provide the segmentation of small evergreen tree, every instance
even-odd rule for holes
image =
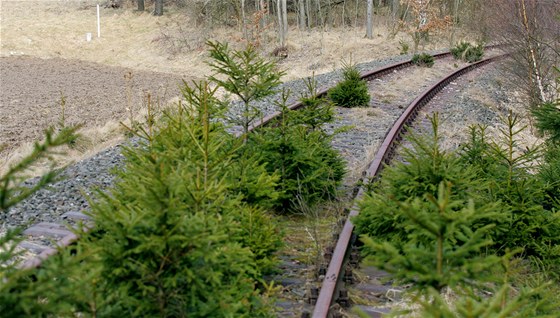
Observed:
[[[546,200],[545,204],[549,210],[560,210],[560,98],[560,76],[556,78],[557,86],[557,98],[555,102],[551,102],[545,103],[539,107],[533,109],[532,113],[536,120],[536,127],[548,138],[545,147],[544,162],[540,165],[539,174],[539,179],[543,182],[545,189]],[[560,75],[560,69],[555,68],[556,72]]]
[[[102,270],[104,296],[110,300],[103,309],[107,315],[140,315],[170,317],[189,317],[268,316],[268,309],[260,299],[256,286],[265,271],[270,270],[275,261],[273,254],[280,246],[280,238],[274,224],[261,208],[248,205],[238,187],[231,185],[230,167],[242,143],[226,132],[223,125],[214,118],[217,102],[207,82],[183,90],[188,105],[179,105],[176,111],[166,113],[155,135],[142,147],[126,150],[127,163],[124,171],[117,173],[120,180],[110,194],[99,194],[99,199],[91,203],[97,228],[88,237],[87,248],[96,251]]]
[[[36,142],[33,151],[19,162],[8,169],[6,173],[0,177],[0,212],[4,212],[10,207],[22,201],[46,185],[55,181],[58,172],[52,169],[41,177],[37,183],[32,187],[27,187],[20,185],[27,177],[25,173],[36,164],[45,159],[51,160],[53,155],[58,154],[54,149],[63,145],[67,145],[75,141],[78,137],[75,133],[79,127],[65,127],[55,134],[54,129],[50,128],[45,131],[45,138],[43,142]]]
[[[329,90],[328,95],[335,105],[343,107],[352,107],[367,106],[370,100],[370,96],[368,92],[367,83],[363,80],[361,78],[360,74],[355,65],[345,63],[343,66],[343,81],[339,82],[335,87]]]
[[[437,114],[432,119],[433,134],[428,140],[417,136],[410,137],[413,144],[412,149],[405,149],[403,155],[405,163],[397,163],[383,172],[383,177],[380,185],[374,187],[375,192],[367,195],[360,205],[360,214],[353,221],[359,234],[363,235],[366,254],[371,255],[375,265],[388,271],[401,281],[414,283],[415,288],[431,287],[439,291],[448,286],[454,287],[461,284],[465,284],[478,276],[487,275],[489,269],[498,262],[498,258],[481,258],[479,251],[491,244],[490,236],[494,221],[505,217],[496,204],[481,202],[470,197],[469,190],[484,189],[477,183],[475,172],[458,165],[456,157],[440,149]]]
[[[558,263],[560,249],[556,248],[560,242],[560,223],[559,212],[554,209],[554,201],[550,202],[545,185],[533,171],[537,171],[536,160],[542,153],[540,148],[530,147],[519,152],[519,135],[526,127],[519,127],[519,118],[511,113],[503,120],[505,127],[499,129],[500,134],[496,140],[492,140],[486,136],[486,128],[473,129],[470,134],[479,135],[472,138],[460,153],[462,163],[469,163],[477,172],[478,177],[488,188],[483,192],[489,201],[498,202],[507,214],[507,221],[501,224],[508,230],[495,231],[492,237],[495,243],[494,248],[499,251],[506,248],[513,249],[523,246],[526,256],[536,257],[547,264],[554,265]],[[553,182],[548,186],[554,186]]]
[[[546,134],[548,140],[554,144],[560,144],[560,103],[558,102],[554,103],[550,102],[542,105],[533,109],[532,113],[536,120],[536,126],[541,132]]]
[[[212,60],[208,63],[217,74],[209,79],[227,91],[240,99],[243,104],[242,120],[233,122],[242,126],[246,135],[252,122],[261,116],[261,111],[256,107],[251,106],[252,102],[275,93],[275,88],[281,83],[280,78],[284,73],[278,70],[274,61],[267,61],[258,55],[258,53],[254,47],[249,45],[244,51],[230,50],[227,44],[208,41],[207,44],[210,48],[210,55]],[[225,77],[217,76],[221,75]]]
[[[462,41],[455,46],[455,47],[450,50],[455,59],[459,59],[466,62],[471,63],[481,60],[484,53],[484,48],[483,44],[474,45],[468,42]]]
[[[539,166],[538,176],[543,184],[545,196],[544,207],[548,210],[555,211],[553,210],[560,211],[560,145],[549,143],[544,156],[544,162]]]
[[[284,102],[280,103],[282,114],[278,123],[263,128],[251,135],[250,144],[252,151],[261,153],[270,173],[276,172],[279,176],[278,189],[280,196],[274,207],[281,212],[297,211],[297,197],[311,206],[324,200],[334,198],[339,184],[344,174],[344,164],[340,156],[332,147],[330,143],[332,137],[319,129],[319,118],[331,119],[328,108],[324,109],[316,105],[318,113],[309,113],[289,110],[286,106],[287,94],[284,92]]]
[[[302,124],[310,129],[311,131],[320,130],[325,123],[330,123],[335,119],[334,114],[334,106],[326,97],[317,97],[317,84],[314,77],[303,80],[307,88],[307,93],[301,96],[300,101],[303,107],[296,112],[291,112],[292,120],[293,124]]]
[[[423,54],[414,54],[411,60],[413,64],[423,67],[426,67],[431,68],[434,64],[434,58],[432,55],[425,53],[421,53]]]
[[[549,317],[558,311],[558,302],[546,298],[547,283],[525,288],[517,295],[510,295],[517,288],[511,285],[509,261],[514,254],[524,249],[524,255],[538,256],[549,269],[556,259],[554,255],[560,233],[557,229],[557,218],[553,214],[537,213],[531,201],[541,198],[539,183],[527,183],[528,187],[512,186],[528,176],[518,171],[518,165],[527,165],[531,153],[523,158],[513,155],[510,150],[515,148],[514,136],[518,133],[514,128],[516,121],[511,115],[503,132],[504,138],[498,143],[490,143],[486,135],[478,135],[484,128],[471,127],[471,140],[463,149],[460,156],[456,153],[446,153],[438,146],[437,117],[432,118],[433,132],[432,138],[412,137],[413,148],[404,150],[403,158],[406,163],[397,163],[385,169],[381,180],[360,204],[361,212],[353,221],[362,237],[367,261],[389,272],[399,282],[412,283],[413,300],[421,305],[418,314],[423,317]],[[443,300],[441,292],[452,289],[458,300],[450,304]],[[495,291],[494,297],[483,297],[482,290]],[[527,191],[521,197],[518,191]],[[501,264],[504,272],[497,271]]]

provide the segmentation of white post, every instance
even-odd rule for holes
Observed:
[[[100,8],[98,3],[97,5],[97,29],[98,39],[100,36]]]

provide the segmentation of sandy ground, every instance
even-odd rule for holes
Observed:
[[[62,115],[61,94],[66,97],[65,124],[81,123],[86,125],[82,132],[86,138],[81,149],[72,149],[66,161],[78,160],[118,141],[122,136],[118,122],[128,117],[127,108],[142,109],[142,98],[147,91],[164,99],[171,98],[178,93],[176,83],[182,78],[189,80],[203,78],[211,73],[205,62],[208,58],[204,42],[208,39],[226,41],[233,47],[243,47],[238,27],[209,29],[192,24],[184,9],[168,7],[163,17],[154,17],[148,12],[138,13],[131,7],[120,9],[101,8],[101,37],[97,38],[95,1],[22,1],[0,0],[0,150],[0,173],[29,150],[33,140],[41,136],[44,128],[58,122]],[[340,67],[343,61],[361,62],[397,55],[401,51],[400,40],[411,41],[407,33],[388,40],[385,21],[377,19],[372,40],[364,38],[365,31],[362,27],[304,31],[291,29],[288,36],[289,56],[278,64],[286,73],[283,81],[331,71]],[[266,55],[277,47],[274,26],[262,33],[260,50]],[[439,43],[432,43],[424,49],[449,47],[444,37]],[[133,74],[132,83],[126,81],[123,76],[129,72]],[[92,33],[93,39],[86,42],[86,33]],[[129,88],[133,98],[130,102],[127,95]]]

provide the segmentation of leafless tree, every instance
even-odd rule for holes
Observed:
[[[157,16],[162,16],[163,14],[163,0],[155,0],[154,2],[155,6],[154,15]]]
[[[307,28],[307,20],[306,11],[305,0],[298,0],[298,28],[301,30],[303,30]]]
[[[487,3],[488,16],[486,18],[490,28],[492,37],[500,41],[508,44],[512,54],[513,65],[508,68],[516,83],[527,92],[531,106],[536,106],[555,98],[555,89],[554,85],[556,76],[553,67],[560,64],[560,21],[558,17],[560,10],[560,1],[514,0],[508,1],[492,0]]]
[[[368,39],[372,39],[373,37],[373,0],[368,0],[367,3],[367,18],[366,35]]]
[[[288,27],[287,24],[287,15],[286,0],[276,0],[277,7],[278,29],[279,38],[280,46],[284,47],[286,44]]]

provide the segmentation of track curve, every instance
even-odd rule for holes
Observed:
[[[425,105],[439,92],[452,81],[462,75],[487,64],[504,58],[507,55],[504,54],[479,61],[468,65],[448,75],[438,82],[426,90],[413,101],[409,105],[393,125],[386,135],[373,160],[366,171],[365,178],[371,180],[377,178],[383,167],[383,165],[389,163],[395,152],[397,146],[402,137],[405,132],[405,128],[415,119],[420,109]],[[319,293],[312,317],[317,318],[327,317],[331,306],[337,300],[337,293],[344,274],[344,265],[346,257],[350,254],[349,249],[352,243],[353,237],[353,225],[350,219],[359,213],[358,207],[355,203],[351,210],[340,234]],[[364,75],[376,78],[380,74],[392,71],[388,66],[389,70],[384,68]],[[364,194],[363,187],[360,187],[354,200],[356,203]],[[407,63],[405,62],[391,66],[398,68]]]

